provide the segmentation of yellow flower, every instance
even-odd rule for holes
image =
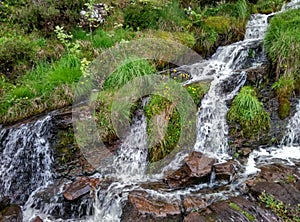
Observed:
[[[28,97],[25,97],[25,99],[28,99]]]

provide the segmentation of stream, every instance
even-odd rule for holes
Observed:
[[[209,181],[186,187],[173,189],[166,187],[155,189],[145,186],[146,183],[160,183],[164,178],[164,173],[170,170],[175,170],[188,154],[178,153],[176,158],[158,174],[150,175],[146,174],[147,162],[147,125],[146,118],[142,110],[136,111],[132,121],[131,129],[120,145],[113,159],[115,169],[106,175],[96,173],[90,178],[114,178],[105,190],[101,189],[96,190],[93,200],[85,199],[79,203],[68,206],[70,218],[66,218],[63,208],[63,195],[64,185],[55,180],[55,174],[53,170],[54,158],[51,148],[53,144],[51,135],[53,126],[53,118],[51,114],[45,116],[36,121],[17,125],[0,129],[0,197],[7,196],[11,197],[14,202],[22,206],[24,221],[30,221],[37,216],[46,221],[68,221],[111,222],[122,221],[124,206],[131,191],[137,191],[145,193],[149,197],[170,203],[180,202],[183,196],[194,194],[204,199],[210,204],[240,194],[239,186],[249,177],[256,174],[260,165],[278,162],[293,166],[300,161],[300,100],[296,112],[290,119],[280,145],[271,147],[261,147],[251,153],[246,163],[240,169],[234,178],[230,178],[230,183],[216,180],[214,172],[210,175]],[[230,160],[228,137],[228,128],[226,120],[226,116],[228,109],[227,105],[245,84],[247,77],[245,70],[259,67],[268,60],[264,52],[257,53],[255,58],[249,63],[248,59],[250,51],[260,48],[268,26],[268,19],[275,14],[267,15],[257,14],[251,16],[246,28],[245,40],[227,46],[219,47],[216,52],[211,58],[192,65],[179,67],[191,73],[192,77],[186,84],[206,80],[211,82],[209,91],[202,100],[197,116],[197,140],[191,151],[201,152],[209,157],[214,158],[220,163]],[[283,7],[282,11],[300,6],[300,1],[294,0]],[[52,186],[56,187],[56,194],[46,191]],[[46,201],[40,194],[42,192],[50,194]],[[209,188],[211,192],[201,192]],[[54,213],[59,216],[53,217]]]

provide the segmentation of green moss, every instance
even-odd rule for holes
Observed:
[[[239,207],[241,206],[239,206],[235,203],[230,203],[229,206],[233,209],[241,213],[251,222],[252,222],[256,221],[255,217],[251,214],[244,210]]]
[[[214,30],[215,31],[219,34],[225,34],[229,29],[230,31],[230,26],[231,20],[228,18],[221,16],[208,16],[204,21],[205,25],[210,29]]]
[[[146,104],[145,110],[147,121],[147,129],[148,135],[153,136],[149,138],[150,143],[148,151],[148,157],[150,162],[155,162],[163,158],[171,152],[175,147],[179,139],[181,132],[181,121],[180,116],[177,110],[173,106],[170,101],[163,97],[158,95],[153,95],[147,105]]]
[[[206,82],[202,82],[204,83],[194,83],[186,86],[186,88],[189,94],[192,98],[193,99],[195,104],[198,105],[200,104],[201,100],[208,91],[209,90],[209,86],[210,84]]]
[[[79,148],[76,143],[75,141],[73,129],[69,129],[66,131],[60,131],[58,134],[58,136],[55,148],[57,154],[60,158],[59,157],[59,162],[62,164],[68,163],[70,161],[74,158],[74,153],[79,150]]]

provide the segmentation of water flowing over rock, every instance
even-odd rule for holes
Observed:
[[[285,136],[283,139],[281,144],[283,145],[292,146],[295,144],[300,144],[300,126],[300,100],[297,107],[297,110],[295,114],[289,123],[287,127],[287,131]]]
[[[100,183],[100,179],[98,178],[79,178],[79,179],[67,185],[67,187],[64,192],[63,195],[65,199],[72,201],[84,195],[89,193],[99,187]]]
[[[51,116],[46,116],[46,117],[34,123],[29,123],[15,127],[5,128],[0,131],[0,191],[1,195],[6,195],[11,197],[15,201],[19,203],[24,203],[32,192],[41,186],[45,185],[51,181],[53,176],[51,171],[52,155],[50,148],[51,131],[49,132],[52,123]]]
[[[261,52],[254,55],[255,58],[249,58],[249,53],[251,50],[255,52],[259,48],[261,48],[262,40],[267,29],[269,15],[259,15],[261,14],[251,16],[246,28],[245,40],[223,47],[219,47],[214,55],[209,60],[205,60],[190,66],[182,67],[192,74],[193,79],[191,81],[196,81],[211,80],[211,84],[210,89],[203,99],[200,108],[197,127],[198,132],[197,137],[197,141],[194,150],[199,151],[207,152],[219,157],[226,156],[228,152],[228,143],[227,139],[228,131],[228,127],[226,121],[226,116],[228,109],[226,103],[234,98],[234,97],[246,81],[247,70],[256,68],[264,64],[267,60],[265,53]]]

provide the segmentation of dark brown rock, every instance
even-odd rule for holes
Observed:
[[[6,208],[6,207],[10,205],[11,201],[11,199],[10,198],[5,196],[5,198],[4,196],[1,200],[0,198],[0,211],[1,211]]]
[[[38,216],[34,218],[32,222],[43,222],[43,220]]]
[[[152,197],[147,192],[141,191],[134,191],[129,194],[127,203],[124,205],[122,214],[121,221],[126,222],[137,221],[141,221],[145,222],[150,221],[180,221],[181,213],[180,202],[176,200],[169,201]]]
[[[72,201],[80,197],[89,193],[93,190],[97,188],[100,184],[100,179],[96,178],[94,178],[82,177],[68,185],[63,194],[64,198],[65,198],[68,200]]]
[[[0,212],[0,222],[22,222],[23,218],[22,211],[20,207],[20,206],[14,204],[7,207]]]
[[[229,182],[231,181],[236,172],[236,168],[238,167],[238,163],[235,161],[231,160],[223,163],[214,164],[213,167],[215,172],[216,178],[216,180],[225,180]]]
[[[211,205],[202,211],[194,212],[189,213],[184,219],[184,222],[202,222],[218,221],[222,222],[233,221],[245,222],[254,221],[259,221],[270,222],[281,221],[278,217],[271,212],[258,206],[255,202],[252,202],[247,199],[243,197],[235,197],[229,199],[225,201],[217,202]]]
[[[192,211],[199,210],[207,207],[208,205],[207,201],[202,198],[198,196],[185,196],[183,201],[183,205],[186,213],[188,213]]]
[[[199,152],[194,151],[188,155],[184,160],[184,163],[182,167],[177,170],[168,172],[166,177],[165,180],[170,187],[181,187],[199,183],[200,182],[209,182],[210,177],[213,164],[215,163],[215,159],[210,158],[206,156]]]

